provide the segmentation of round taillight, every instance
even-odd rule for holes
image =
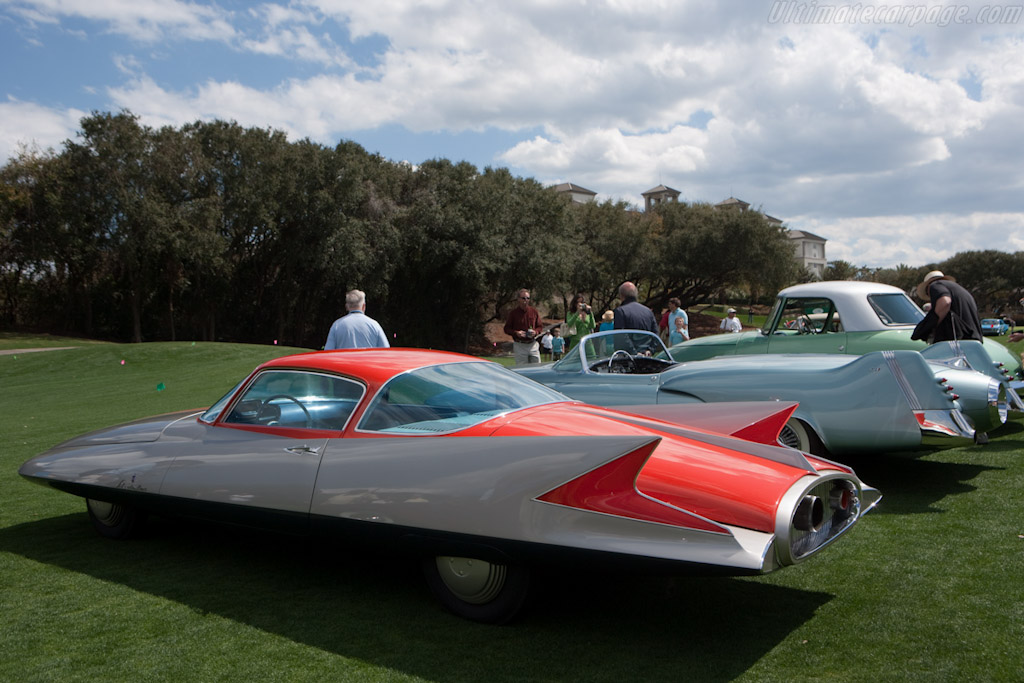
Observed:
[[[839,511],[847,511],[849,508],[851,500],[851,494],[849,490],[843,487],[837,487],[830,492],[829,501],[831,509]]]
[[[793,523],[795,528],[801,531],[812,532],[820,530],[824,521],[824,505],[822,501],[819,497],[811,495],[806,495],[800,502],[794,515]]]

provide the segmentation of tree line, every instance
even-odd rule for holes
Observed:
[[[345,140],[332,148],[305,139],[291,143],[282,132],[217,121],[154,129],[140,124],[136,116],[125,110],[116,114],[96,112],[81,120],[79,134],[56,151],[24,151],[0,168],[0,327],[128,341],[193,339],[268,342],[319,348],[331,322],[343,312],[344,292],[355,287],[368,292],[368,309],[399,345],[466,350],[482,339],[484,323],[503,316],[520,286],[534,290],[536,299],[566,302],[576,292],[588,293],[596,308],[609,307],[622,280],[636,280],[648,305],[658,306],[676,295],[687,305],[701,304],[728,288],[756,284],[771,289],[793,280],[797,271],[785,230],[767,223],[761,214],[719,211],[706,204],[671,204],[653,213],[639,213],[620,201],[577,205],[531,179],[515,177],[507,170],[434,159],[416,166],[389,161]]]
[[[911,293],[929,271],[938,270],[952,277],[972,293],[976,301],[981,317],[1006,316],[1024,323],[1024,307],[1019,303],[1024,294],[1024,252],[1007,253],[994,250],[962,251],[939,263],[933,263],[917,267],[901,264],[893,268],[879,268],[859,267],[842,260],[829,262],[822,277],[827,280],[860,280],[878,282],[892,285]]]
[[[0,327],[132,342],[188,339],[270,343],[320,348],[332,321],[343,313],[344,292],[355,287],[367,292],[369,314],[380,321],[396,345],[465,350],[481,345],[486,322],[503,319],[519,287],[531,288],[535,301],[554,301],[556,317],[576,292],[584,293],[598,311],[612,307],[620,282],[636,281],[643,302],[658,311],[673,296],[687,307],[721,299],[763,301],[782,287],[805,279],[784,227],[767,222],[761,212],[722,210],[705,203],[668,203],[643,213],[622,202],[576,204],[532,179],[517,177],[506,170],[435,158],[417,165],[387,160],[348,140],[331,147],[307,140],[289,141],[283,132],[212,120],[156,129],[142,125],[132,112],[95,112],[81,120],[77,136],[54,151],[24,150],[0,168]],[[1022,256],[979,252],[959,255],[939,265],[991,301],[1018,299]],[[881,279],[909,290],[931,266],[872,272],[835,261],[829,265],[832,277]]]

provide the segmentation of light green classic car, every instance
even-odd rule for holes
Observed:
[[[658,335],[642,330],[614,330],[587,335],[558,362],[517,366],[514,371],[580,401],[604,407],[645,406],[645,411],[679,404],[760,401],[794,402],[799,404],[780,433],[778,443],[815,454],[842,454],[958,446],[987,440],[987,431],[1000,428],[1007,418],[1007,387],[996,379],[967,367],[961,359],[926,360],[922,353],[907,350],[870,352],[862,355],[814,354],[741,355],[694,362],[672,362]]]
[[[877,283],[853,281],[826,281],[795,285],[780,292],[763,328],[739,333],[718,334],[689,340],[671,347],[670,354],[677,361],[702,360],[726,355],[823,353],[860,355],[878,350],[926,350],[926,342],[910,339],[915,326],[924,316],[923,311],[899,288]],[[983,346],[994,363],[1000,363],[1012,377],[1021,378],[1021,360],[997,341],[985,338]]]

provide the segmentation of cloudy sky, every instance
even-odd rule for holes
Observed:
[[[869,266],[924,265],[973,248],[1024,251],[1024,5],[840,3],[751,0],[305,0],[253,3],[219,0],[0,0],[0,163],[28,143],[58,149],[91,111],[130,110],[152,127],[215,118],[282,131],[331,145],[348,138],[390,159],[414,163],[440,157],[502,167],[546,183],[573,182],[607,197],[641,205],[641,193],[661,183],[681,191],[683,200],[717,202],[733,195],[797,228],[828,238],[827,257]]]

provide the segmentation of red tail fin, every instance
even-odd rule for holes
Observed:
[[[755,401],[747,402],[673,404],[618,406],[615,410],[697,429],[724,434],[756,443],[776,445],[780,431],[799,404],[794,402]]]

